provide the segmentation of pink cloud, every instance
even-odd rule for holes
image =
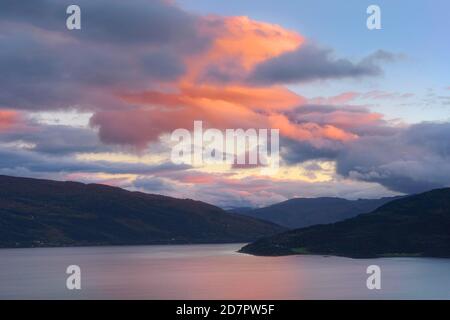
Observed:
[[[339,105],[346,104],[353,100],[354,100],[360,96],[360,93],[356,92],[345,92],[338,95],[329,97],[316,97],[308,100],[309,105],[310,104],[314,104],[333,105]]]
[[[18,132],[22,131],[23,132],[28,131],[31,129],[27,124],[23,114],[20,112],[14,110],[4,109],[0,109],[0,132]]]
[[[365,93],[361,95],[362,98],[367,99],[379,100],[392,99],[406,99],[414,96],[414,94],[412,93],[408,93],[390,92],[378,90],[374,90]]]

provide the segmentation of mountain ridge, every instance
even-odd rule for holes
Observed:
[[[294,198],[262,208],[239,210],[239,209],[232,211],[240,214],[272,222],[291,229],[300,228],[318,224],[330,223],[344,220],[361,214],[370,212],[387,203],[401,197],[386,197],[378,199],[363,199],[351,200],[335,197],[321,197],[317,198]]]
[[[205,243],[246,242],[281,231],[285,229],[272,223],[227,212],[213,205],[189,199],[180,199],[159,195],[143,193],[100,184],[86,184],[78,182],[15,177],[1,175],[0,180],[0,247],[73,246],[96,245],[159,244],[168,243]]]
[[[314,254],[342,256],[356,258],[370,258],[396,256],[417,256],[450,258],[450,188],[443,188],[394,200],[382,206],[370,213],[364,214],[337,223],[317,225],[289,231],[261,239],[243,247],[240,251],[244,253],[273,256],[297,254]]]

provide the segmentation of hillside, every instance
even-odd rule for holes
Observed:
[[[234,212],[244,215],[272,222],[285,227],[293,229],[297,228],[301,228],[318,224],[326,224],[344,220],[361,214],[370,212],[390,201],[397,198],[366,199],[352,200],[348,200],[340,198],[324,197],[319,198],[295,198],[266,207],[257,209],[237,210]]]
[[[284,230],[279,226],[252,218],[230,213],[207,203],[185,199],[178,199],[162,196],[129,191],[119,188],[96,184],[85,184],[74,182],[64,182],[4,176],[0,176],[0,247],[64,246],[87,245],[115,245],[136,244],[246,242]]]
[[[450,257],[450,188],[434,190],[424,193],[395,200],[379,208],[371,213],[361,215],[344,221],[331,224],[315,226],[294,230],[259,240],[242,248],[241,252],[259,255],[321,254],[361,258],[366,257],[405,256]]]

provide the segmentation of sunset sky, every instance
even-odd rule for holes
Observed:
[[[266,205],[295,197],[337,196],[353,199],[412,193],[450,185],[450,22],[447,18],[450,7],[449,1],[316,1],[168,0],[95,0],[66,1],[61,0],[23,1],[1,0],[0,5],[0,174],[108,184],[134,190],[205,201],[224,207]],[[281,168],[275,175],[263,175],[259,168],[175,165],[170,161],[170,133],[177,128],[192,129],[194,120],[201,120],[208,128],[276,128],[280,130]],[[82,30],[68,30],[65,23],[69,3],[81,6]],[[375,3],[381,7],[382,30],[367,30],[366,7]]]

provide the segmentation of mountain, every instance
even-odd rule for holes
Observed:
[[[138,192],[131,192],[120,188],[96,184],[85,184],[74,182],[63,182],[5,176],[0,176],[0,247],[66,246],[85,245],[109,245],[175,243],[208,243],[231,242],[247,242],[286,230],[274,224],[252,218],[230,213],[207,203],[186,199],[179,199]]]
[[[247,215],[244,213],[246,213],[255,209],[252,207],[231,207],[229,208],[224,208],[227,212],[241,214]]]
[[[330,223],[344,220],[361,214],[370,212],[390,201],[396,199],[395,197],[391,198],[371,199],[348,200],[339,198],[326,197],[320,198],[295,198],[266,207],[258,209],[236,210],[234,212],[244,215],[272,222],[279,225],[292,229],[305,227],[313,225]]]
[[[450,188],[434,190],[424,193],[395,200],[384,205],[371,213],[361,215],[344,221],[331,224],[314,226],[295,230],[259,240],[242,248],[241,252],[259,255],[319,254],[343,256],[359,258],[370,257],[397,256],[414,256],[445,257],[450,258]]]

